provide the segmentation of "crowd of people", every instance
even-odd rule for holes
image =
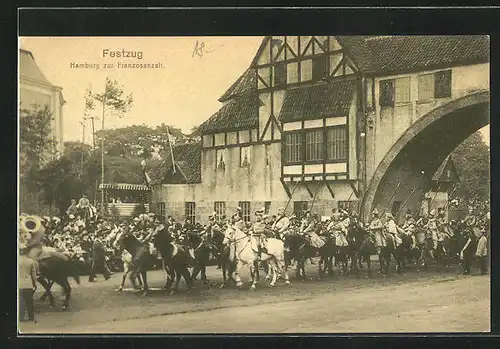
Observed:
[[[64,217],[43,217],[42,222],[45,231],[43,244],[79,259],[90,267],[89,281],[94,281],[97,273],[101,273],[108,280],[113,273],[109,261],[122,257],[123,252],[114,242],[117,233],[125,230],[133,233],[139,241],[149,245],[151,254],[156,255],[153,239],[159,226],[167,227],[176,242],[187,247],[193,257],[192,246],[187,246],[187,234],[199,234],[207,244],[217,232],[223,232],[226,227],[230,225],[250,235],[257,237],[260,246],[265,246],[266,239],[270,237],[282,239],[286,244],[287,236],[298,234],[306,235],[311,247],[320,248],[325,244],[322,234],[334,232],[335,245],[342,246],[348,245],[348,230],[355,225],[361,227],[374,236],[377,248],[382,248],[388,243],[400,244],[402,235],[410,236],[414,245],[422,244],[426,240],[432,240],[431,255],[446,235],[453,236],[458,228],[461,234],[466,234],[467,240],[460,253],[464,268],[464,274],[469,274],[474,256],[478,258],[481,272],[486,274],[487,256],[487,242],[489,237],[490,221],[489,207],[479,201],[467,201],[467,214],[461,222],[447,222],[444,208],[416,215],[407,210],[403,225],[397,225],[393,214],[386,212],[380,213],[375,209],[370,220],[361,223],[356,214],[342,209],[333,209],[331,215],[326,220],[308,210],[299,215],[286,216],[284,208],[279,209],[276,215],[266,214],[264,209],[256,211],[254,222],[244,221],[241,208],[237,208],[231,217],[219,216],[214,212],[206,224],[194,223],[187,220],[178,223],[171,215],[164,220],[153,213],[144,213],[132,219],[115,221],[99,215],[84,195],[77,204],[73,199]],[[32,274],[32,270],[27,261],[23,258],[24,280],[27,285]],[[457,205],[463,205],[464,200],[459,200]]]

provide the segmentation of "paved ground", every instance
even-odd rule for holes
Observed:
[[[337,276],[320,280],[292,281],[292,286],[286,286],[280,281],[274,289],[263,284],[257,292],[232,288],[222,290],[198,284],[191,295],[186,294],[182,284],[180,293],[170,297],[162,291],[155,291],[143,298],[135,292],[115,292],[114,289],[122,277],[118,274],[108,281],[101,279],[96,283],[90,284],[84,280],[81,285],[74,285],[71,311],[63,312],[49,308],[45,302],[37,301],[37,324],[22,323],[21,333],[239,333],[370,332],[489,332],[490,316],[490,287],[489,276],[461,276],[456,268],[446,271],[432,269],[420,273],[410,270],[403,275],[391,274],[387,279],[375,273],[371,280],[363,276]],[[161,287],[163,283],[163,273],[158,271],[148,273],[150,287]],[[212,269],[207,272],[213,280],[220,278],[220,271]],[[311,265],[308,271],[312,276],[316,274]]]

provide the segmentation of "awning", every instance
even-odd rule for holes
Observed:
[[[150,189],[147,185],[139,184],[116,183],[115,183],[106,183],[98,185],[100,190],[104,189],[121,190],[144,191],[149,191]]]

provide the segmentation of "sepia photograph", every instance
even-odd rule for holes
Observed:
[[[490,332],[490,37],[486,35],[354,36],[18,36],[18,334],[284,334]]]

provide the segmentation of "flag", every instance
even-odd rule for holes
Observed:
[[[144,172],[147,184],[149,185],[151,184],[151,180],[147,172]]]

